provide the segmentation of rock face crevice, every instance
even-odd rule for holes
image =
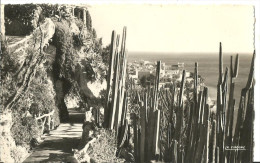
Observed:
[[[67,107],[64,100],[66,95],[69,91],[68,86],[64,86],[67,85],[65,84],[70,85],[66,80],[61,80],[59,79],[54,81],[55,85],[56,97],[56,104],[59,109],[60,113],[60,118],[61,122],[65,122],[68,121],[69,115],[67,108]]]

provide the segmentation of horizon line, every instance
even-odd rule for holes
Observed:
[[[130,52],[131,54],[138,53],[150,54],[154,54],[163,53],[160,55],[166,54],[164,55],[173,54],[185,54],[183,55],[188,54],[201,55],[214,54],[219,55],[219,52],[164,52],[148,51],[127,51],[128,55]],[[253,55],[254,51],[250,52],[224,52],[222,50],[222,54],[227,54],[234,55],[238,54],[239,55],[251,55],[249,54]]]

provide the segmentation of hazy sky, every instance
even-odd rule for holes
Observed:
[[[93,27],[96,29],[98,36],[103,38],[103,44],[107,44],[110,43],[112,29],[118,33],[122,33],[123,26],[127,26],[127,39],[126,46],[129,51],[166,52],[174,52],[178,53],[193,52],[198,53],[217,52],[219,43],[222,42],[223,46],[223,51],[227,52],[244,53],[252,53],[254,48],[253,41],[254,37],[254,9],[252,6],[232,5],[139,5],[135,4],[129,5],[119,4],[115,5],[93,5],[89,7],[89,9],[92,19]]]

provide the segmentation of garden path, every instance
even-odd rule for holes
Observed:
[[[80,113],[75,110],[69,109],[69,121],[66,123],[61,123],[57,129],[52,131],[47,135],[44,136],[44,142],[34,149],[32,153],[24,162],[25,163],[36,162],[78,162],[74,159],[72,149],[78,148],[77,147],[82,134],[82,126],[84,119],[84,114]]]

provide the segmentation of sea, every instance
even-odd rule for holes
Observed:
[[[132,52],[128,52],[128,62],[144,60],[153,62],[161,60],[163,62],[167,65],[177,64],[179,62],[183,62],[186,70],[194,73],[195,62],[198,62],[198,73],[204,78],[204,82],[209,89],[209,96],[212,100],[216,100],[217,94],[217,87],[219,72],[218,68],[219,62],[219,57],[218,53],[216,54],[190,54],[162,53]],[[238,76],[235,82],[235,91],[234,95],[235,95],[236,104],[235,108],[237,109],[239,104],[240,99],[241,91],[246,85],[250,68],[253,53],[251,54],[239,54],[239,67]],[[223,53],[223,73],[227,66],[230,71],[230,58],[231,54],[227,54]],[[233,64],[235,59],[236,54],[232,54],[233,58]]]

